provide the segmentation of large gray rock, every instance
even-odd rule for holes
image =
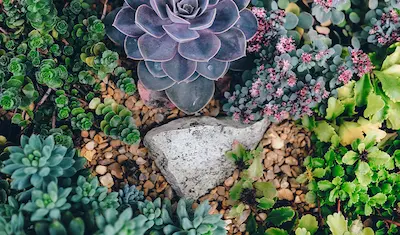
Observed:
[[[262,138],[270,122],[265,120],[249,125],[244,125],[234,121],[226,119],[223,120],[210,117],[190,117],[176,120],[157,128],[152,129],[144,138],[144,143],[147,148],[166,179],[172,186],[179,196],[187,198],[196,199],[205,194],[211,189],[220,184],[233,173],[235,167],[234,163],[227,159],[224,155],[226,151],[230,150],[234,140],[237,140],[248,148],[255,148]]]

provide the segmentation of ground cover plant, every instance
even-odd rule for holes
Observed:
[[[177,235],[188,234],[221,235],[225,234],[276,235],[294,234],[299,235],[326,234],[341,235],[400,234],[400,30],[400,2],[393,0],[311,0],[307,1],[287,0],[115,0],[0,0],[0,234],[156,234]],[[141,140],[148,130],[171,119],[191,115],[208,115],[213,114],[232,119],[237,123],[252,124],[261,120],[278,124],[290,120],[310,132],[311,140],[304,138],[304,133],[296,131],[296,136],[287,136],[292,130],[284,126],[279,134],[272,127],[256,149],[247,149],[236,141],[225,156],[237,165],[234,174],[209,194],[213,197],[190,200],[176,196],[163,176],[154,174],[158,167],[150,158]],[[308,156],[298,149],[292,149],[294,145],[308,148]]]

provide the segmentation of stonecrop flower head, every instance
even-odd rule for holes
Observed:
[[[370,24],[364,28],[364,30],[362,33],[362,37],[366,39],[368,43],[370,43],[379,47],[388,46],[400,40],[400,24],[399,13],[395,9],[389,8],[385,8],[383,9],[377,9],[371,12],[366,19]]]
[[[257,19],[251,11],[246,8],[249,2],[244,0],[125,0],[125,4],[112,12],[106,17],[107,34],[114,42],[123,46],[128,57],[140,61],[138,67],[138,76],[140,80],[147,89],[159,91],[165,90],[167,95],[176,106],[187,113],[193,113],[204,107],[212,97],[215,89],[214,81],[223,76],[227,71],[231,62],[244,57],[246,53],[246,41],[252,38],[257,30]]]

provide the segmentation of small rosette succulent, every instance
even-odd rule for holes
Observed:
[[[167,224],[163,229],[163,233],[166,235],[193,234],[204,235],[210,234],[217,235],[226,235],[227,231],[225,228],[225,222],[221,219],[223,215],[217,214],[208,214],[211,207],[207,201],[203,201],[193,212],[190,205],[193,203],[188,202],[183,199],[181,199],[178,203],[176,211],[176,215],[173,216],[171,209],[167,207],[168,203],[164,203],[163,212],[162,212],[164,220]],[[175,223],[171,221],[176,221]],[[176,220],[172,219],[176,218]]]
[[[140,201],[142,201],[145,199],[144,196],[144,192],[137,189],[135,185],[128,186],[130,185],[126,184],[123,189],[120,189],[119,192],[119,201],[121,205],[126,205],[130,206],[135,205]]]
[[[47,185],[46,190],[33,190],[31,199],[28,203],[23,206],[23,210],[31,213],[31,221],[50,220],[57,220],[61,218],[61,212],[66,211],[71,208],[71,204],[67,202],[67,197],[71,192],[72,188],[59,188],[57,184],[53,181]]]
[[[0,171],[5,174],[11,175],[12,180],[11,184],[11,188],[19,190],[28,189],[32,187],[39,189],[53,181],[57,182],[59,178],[69,178],[75,175],[78,171],[82,169],[85,162],[84,158],[75,155],[75,149],[69,149],[63,146],[56,145],[52,135],[43,140],[37,135],[32,135],[29,139],[26,135],[21,137],[21,147],[8,147],[10,154],[9,159],[4,162],[4,168]]]
[[[223,76],[228,70],[230,63],[244,57],[246,53],[246,41],[251,39],[257,30],[257,19],[247,7],[249,1],[242,0],[126,0],[124,6],[116,9],[108,15],[105,22],[107,34],[115,43],[123,45],[128,58],[140,60],[138,67],[138,76],[140,80],[147,89],[159,91],[165,91],[170,100],[179,108],[187,113],[195,113],[206,105],[212,97],[215,89],[214,81]]]
[[[118,192],[113,192],[109,193],[106,187],[100,185],[97,177],[92,177],[94,178],[87,180],[84,176],[79,176],[77,181],[77,185],[74,189],[71,199],[71,201],[77,203],[81,203],[83,208],[86,210],[94,209],[93,210],[105,211],[108,208],[116,208],[119,206],[118,199]]]
[[[133,218],[133,213],[132,208],[128,207],[122,213],[118,213],[117,209],[110,208],[101,215],[96,216],[96,223],[99,229],[99,230],[96,234],[102,235],[121,234],[125,234],[144,235],[147,230],[153,225],[149,222],[144,215],[139,215]]]

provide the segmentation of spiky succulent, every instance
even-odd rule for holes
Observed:
[[[59,188],[57,184],[53,181],[48,184],[46,190],[33,190],[31,199],[28,203],[23,206],[23,210],[31,213],[31,221],[50,220],[59,220],[61,217],[61,212],[66,211],[71,208],[71,204],[67,202],[67,197],[71,192],[73,188]]]
[[[148,200],[141,202],[140,200],[138,203],[138,208],[142,215],[144,215],[151,224],[153,228],[151,229],[157,230],[157,231],[162,229],[163,225],[167,224],[163,217],[162,216],[162,209],[163,205],[161,199],[162,198],[158,198],[153,201],[148,201]]]
[[[119,192],[119,203],[122,205],[129,205],[127,206],[136,205],[139,201],[143,201],[144,199],[144,192],[137,189],[135,185],[128,186],[130,185],[126,184],[123,189],[120,189]]]
[[[207,201],[203,201],[194,211],[191,208],[192,203],[188,202],[183,199],[180,199],[176,211],[176,215],[172,213],[171,208],[168,208],[164,203],[163,212],[163,217],[167,224],[163,229],[165,235],[193,234],[204,235],[210,234],[217,235],[223,235],[228,234],[225,228],[225,222],[221,220],[222,216],[221,214],[208,214],[211,207]],[[171,221],[176,221],[175,223]]]
[[[246,41],[252,38],[257,29],[257,20],[251,11],[246,8],[250,1],[238,0],[174,0],[170,1],[162,0],[126,0],[124,6],[111,12],[106,19],[107,34],[113,41],[124,46],[125,52],[130,59],[142,60],[138,66],[138,75],[140,80],[146,88],[159,91],[165,90],[168,97],[177,107],[188,113],[193,113],[204,107],[212,97],[215,89],[214,81],[221,77],[227,72],[230,63],[245,56],[246,50]]]
[[[117,234],[126,235],[130,234],[139,235],[144,235],[147,230],[153,225],[148,221],[145,216],[142,215],[132,218],[133,215],[132,208],[128,207],[122,213],[118,213],[117,209],[111,208],[107,209],[103,214],[96,216],[96,223],[99,229],[99,231],[95,234],[102,235],[106,235]]]
[[[56,144],[52,135],[43,140],[37,135],[32,135],[31,137],[23,136],[21,138],[21,147],[13,146],[8,148],[10,154],[9,159],[4,162],[5,166],[1,171],[1,172],[12,176],[11,188],[21,190],[33,187],[39,189],[51,182],[58,182],[58,178],[69,178],[75,175],[78,171],[82,169],[85,162],[84,158],[75,155],[76,151]]]
[[[116,208],[119,206],[118,199],[118,192],[113,192],[109,193],[106,187],[99,185],[98,177],[94,177],[88,181],[85,177],[79,175],[77,185],[74,189],[72,194],[71,201],[77,203],[81,203],[85,210],[99,210],[103,211],[109,208]]]

